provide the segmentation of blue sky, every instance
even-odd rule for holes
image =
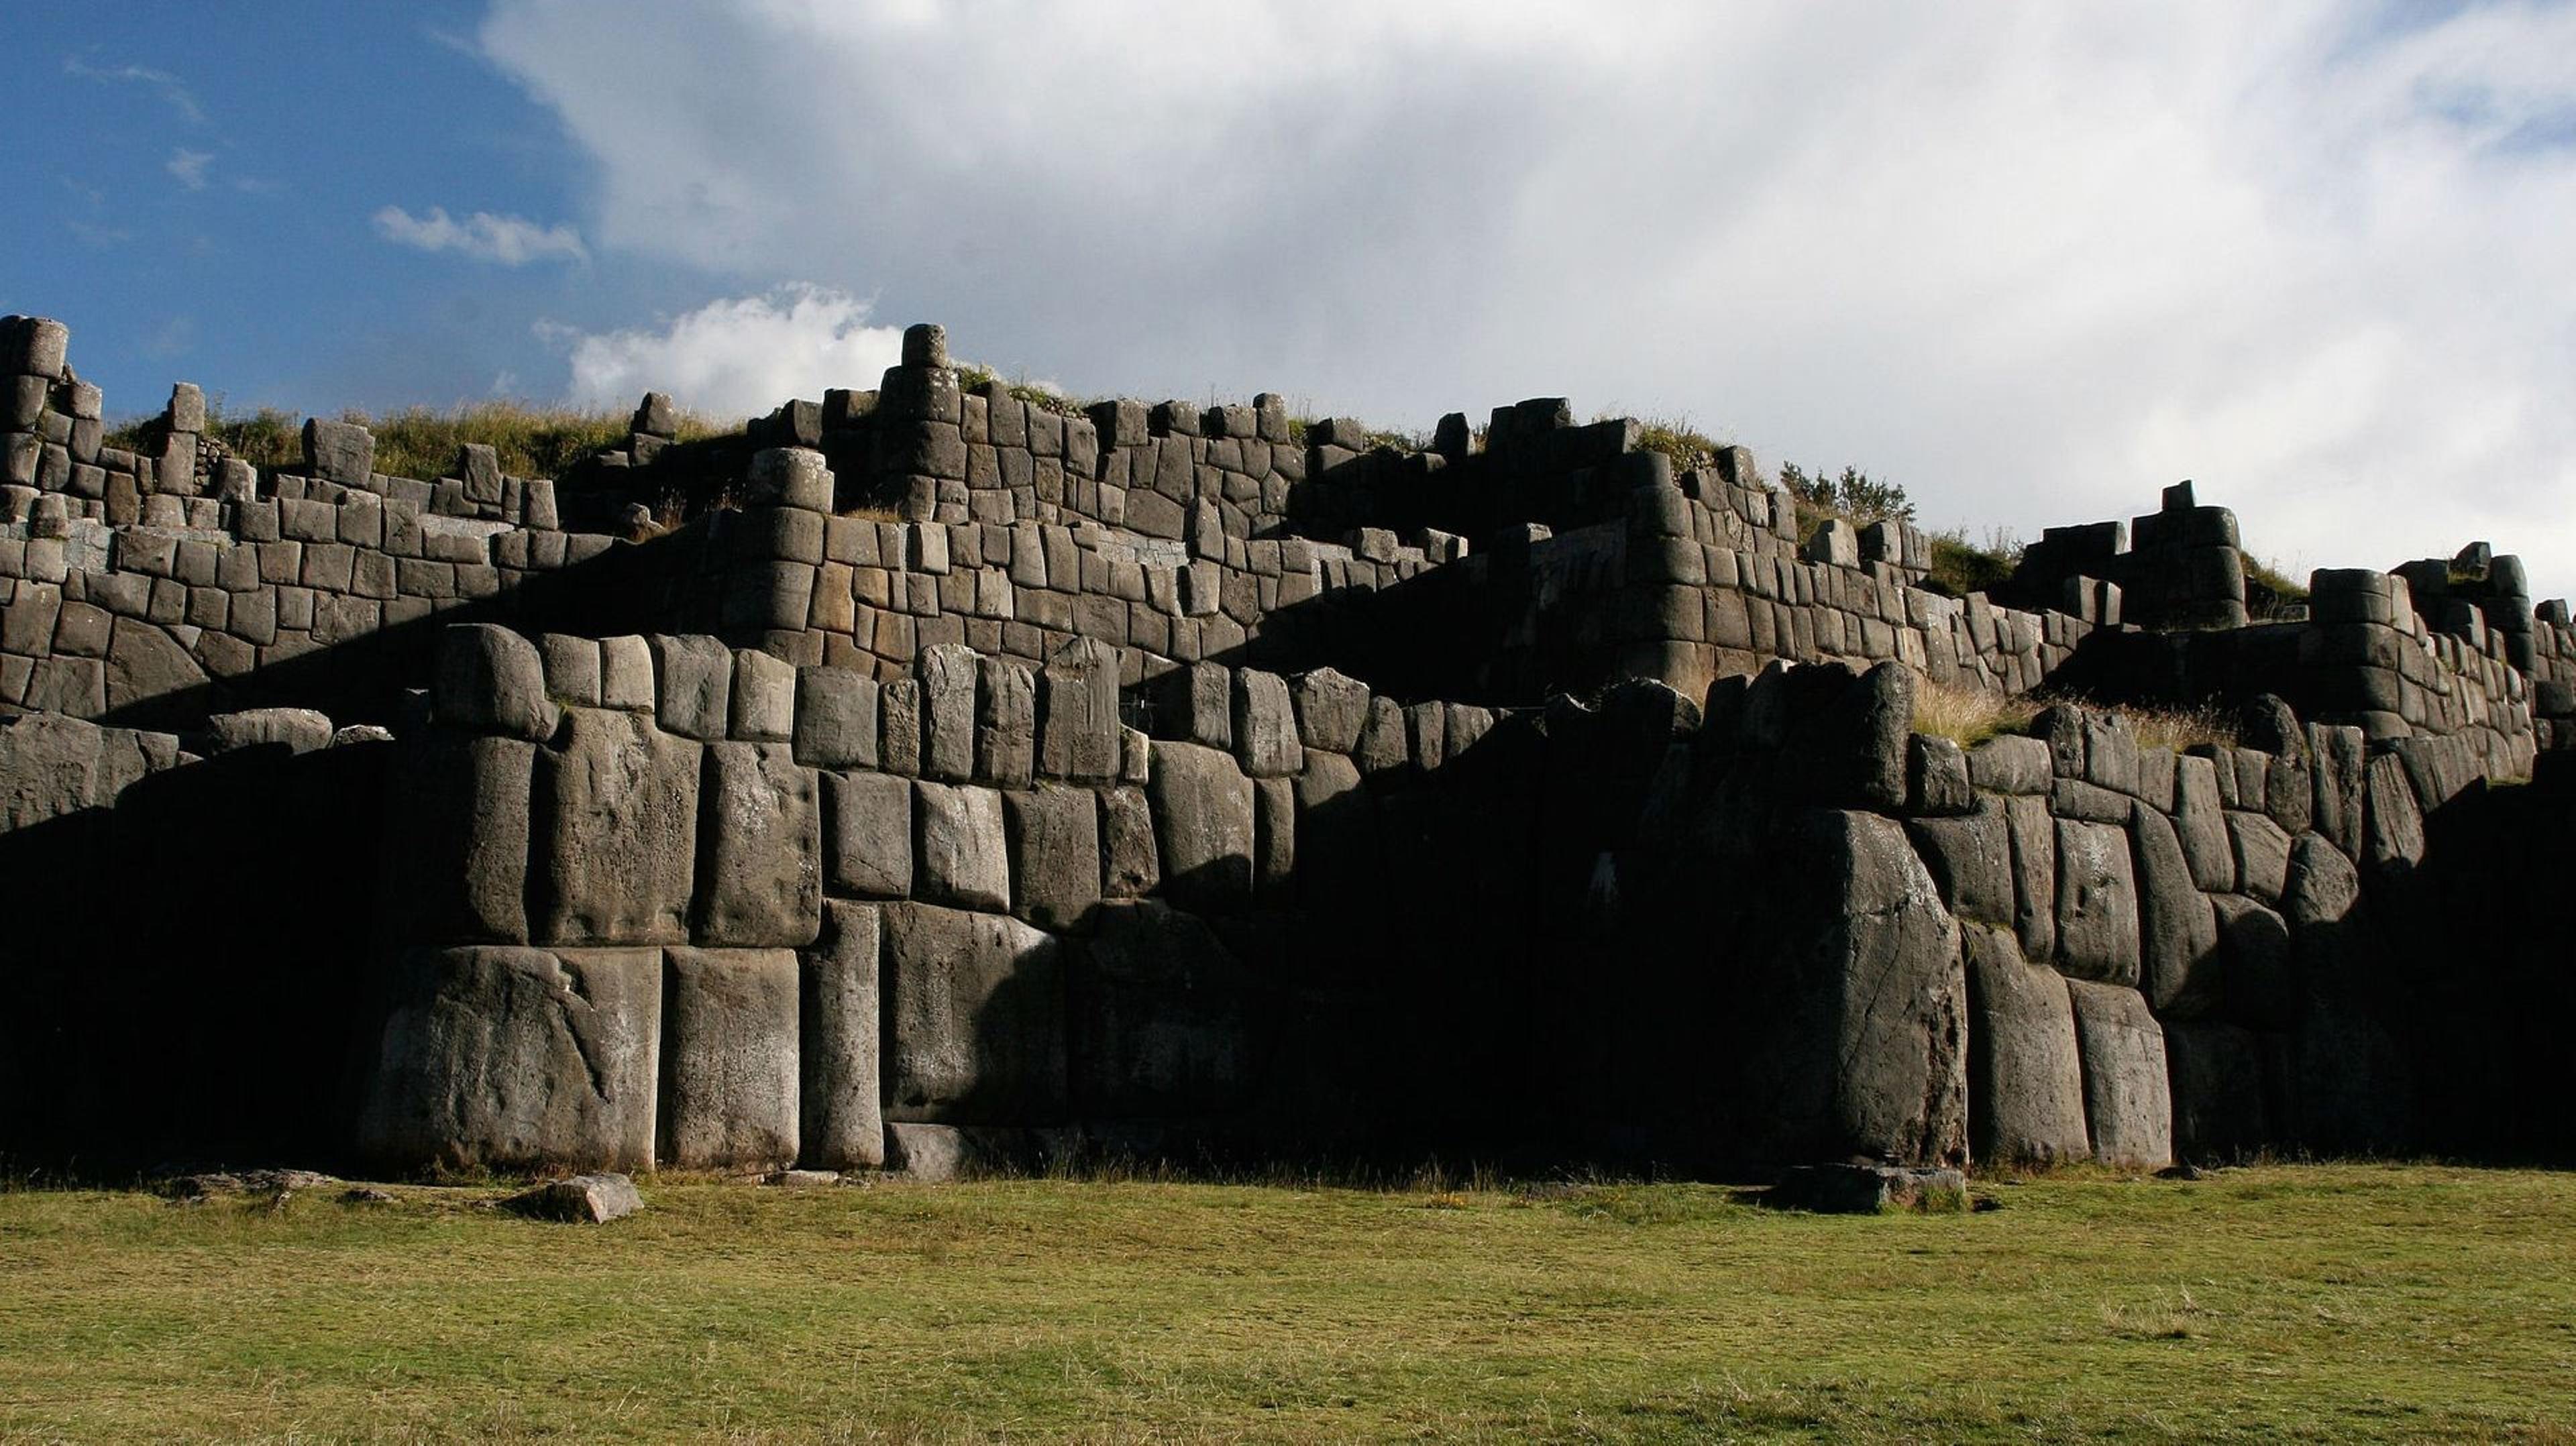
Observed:
[[[1575,7],[1470,1],[1146,0],[493,0],[405,5],[107,3],[11,9],[19,113],[47,116],[40,139],[0,148],[0,307],[59,316],[113,412],[149,411],[183,377],[243,408],[444,405],[497,393],[621,406],[650,385],[719,415],[874,379],[904,321],[944,320],[961,355],[1087,393],[1234,397],[1270,388],[1305,406],[1410,427],[1534,394],[1693,422],[1779,461],[1860,466],[1908,485],[1930,524],[2015,530],[2141,511],[2177,476],[2240,511],[2250,546],[2287,567],[2390,564],[2483,537],[2524,554],[2550,590],[2576,586],[2576,33],[2567,4],[2192,1],[1924,7],[1881,0],[1631,0]]]

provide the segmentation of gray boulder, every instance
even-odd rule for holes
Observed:
[[[997,913],[1009,910],[1011,898],[1008,844],[1000,795],[991,789],[924,782],[915,783],[915,895],[926,901]]]
[[[1164,888],[1176,903],[1194,907],[1222,909],[1240,905],[1251,893],[1255,839],[1255,789],[1230,754],[1204,745],[1157,740],[1152,746],[1151,773],[1146,790],[1154,821]]]
[[[823,793],[828,813],[827,884],[831,893],[866,898],[903,898],[910,893],[914,877],[912,810],[914,784],[905,779],[878,773],[831,773],[823,775]]]
[[[537,760],[532,807],[531,866],[531,922],[536,938],[545,943],[684,943],[695,875],[701,748],[653,728],[649,715],[570,708],[560,746],[543,750]]]
[[[2163,1032],[2136,989],[2072,979],[2068,986],[2074,1010],[2084,1073],[2086,1112],[2095,1159],[2109,1165],[2157,1169],[2172,1162],[2171,1108]]]
[[[2068,984],[2054,970],[2024,961],[2010,933],[1969,926],[1962,930],[1970,1005],[1968,1090],[1972,1145],[1977,1159],[1988,1162],[2045,1164],[2090,1157],[2083,1072]]]
[[[357,1130],[361,1154],[399,1169],[653,1168],[661,1026],[661,955],[654,949],[548,951],[523,948],[416,949],[401,956],[391,974],[389,1011],[369,1062]]]
[[[1064,1111],[1066,1068],[1063,959],[1058,941],[1014,918],[908,903],[885,905],[883,1073],[885,1112],[889,1121],[1023,1124],[1059,1119]]]
[[[535,645],[515,632],[490,624],[451,625],[441,636],[431,700],[437,717],[444,726],[539,741],[552,737],[559,715],[548,694],[542,658]]]
[[[540,1184],[502,1200],[502,1209],[528,1218],[565,1223],[603,1224],[632,1214],[643,1208],[641,1199],[630,1177],[621,1173],[589,1173]]]
[[[796,947],[812,943],[820,927],[822,883],[821,809],[815,772],[797,765],[787,743],[721,742],[707,746],[700,798],[697,942],[728,947]]]
[[[2062,973],[2133,988],[2140,977],[2140,929],[2135,881],[2127,831],[2109,824],[2062,820],[2057,821],[2056,961]]]
[[[884,1163],[885,1139],[880,1104],[880,977],[881,917],[877,906],[833,901],[824,904],[824,929],[816,944],[801,955],[800,1062],[802,1086],[799,1130],[804,1164],[834,1171],[876,1168]]]
[[[683,1170],[767,1171],[792,1165],[799,1152],[799,1109],[802,1084],[799,1023],[800,967],[792,950],[716,950],[676,947],[666,950],[668,1002],[660,1132],[662,1165]]]

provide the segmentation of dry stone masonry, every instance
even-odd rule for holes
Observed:
[[[953,1171],[1094,1152],[1185,1159],[1454,1157],[1708,1169],[1850,1160],[1905,1167],[2088,1160],[2141,1168],[2271,1149],[2564,1155],[2568,982],[2554,902],[2576,841],[2576,640],[2564,602],[2532,602],[2520,563],[2483,547],[2385,572],[2320,570],[2302,604],[2251,583],[2233,515],[2174,487],[2148,517],[2049,531],[1995,596],[1937,591],[1919,532],[1800,515],[1739,447],[1674,463],[1627,421],[1579,424],[1561,399],[1446,417],[1421,451],[1280,405],[1063,404],[958,377],[938,328],[916,328],[878,387],[788,403],[735,438],[683,443],[668,397],[647,396],[624,443],[559,480],[514,478],[474,446],[440,479],[385,476],[362,426],[309,422],[300,466],[264,471],[223,452],[190,385],[119,451],[56,322],[1,322],[0,853],[19,902],[0,952],[0,1155],[37,1162],[339,1160],[397,1170]],[[2028,731],[1962,743],[1914,729],[1923,689],[2046,701]],[[2235,714],[2233,742],[2154,746],[2122,705],[2189,703]]]

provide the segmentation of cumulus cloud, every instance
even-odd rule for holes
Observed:
[[[668,391],[683,408],[711,417],[732,418],[765,413],[791,397],[818,398],[827,387],[873,388],[884,371],[900,359],[901,328],[869,325],[869,304],[845,292],[811,285],[792,285],[759,295],[715,301],[657,326],[593,334],[548,324],[539,333],[570,352],[571,398],[579,406],[602,409],[628,407],[647,391]]]
[[[2576,7],[2505,1],[2418,8],[2326,0],[2182,0],[2151,7],[1927,7],[1882,0],[1636,0],[1584,9],[1466,0],[1208,0],[1181,22],[1150,0],[1093,5],[496,0],[478,36],[486,53],[556,114],[596,164],[594,240],[752,281],[808,276],[948,324],[963,349],[1094,389],[1191,396],[1269,388],[1405,426],[1534,394],[1572,393],[1578,407],[1683,416],[1781,461],[1861,467],[1908,484],[1930,522],[2038,526],[2143,511],[2177,477],[2241,511],[2250,547],[2289,566],[2387,564],[2487,536],[2532,558],[2538,582],[2576,588],[2576,276],[2560,255],[2576,213]]]
[[[478,261],[513,267],[546,260],[585,262],[589,257],[577,229],[567,224],[544,226],[520,217],[476,212],[459,223],[442,208],[433,206],[424,217],[415,217],[399,206],[387,205],[374,214],[374,222],[379,234],[391,241],[428,252],[453,252]]]

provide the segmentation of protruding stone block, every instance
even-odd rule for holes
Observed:
[[[1158,741],[1153,744],[1151,775],[1146,789],[1154,819],[1165,891],[1187,906],[1209,909],[1236,907],[1250,896],[1255,835],[1254,787],[1230,754],[1197,744]]]
[[[802,1087],[799,1129],[804,1165],[836,1171],[877,1168],[884,1163],[884,1129],[880,1105],[880,973],[881,915],[877,906],[833,901],[825,904],[823,931],[813,948],[801,955],[800,1056]]]
[[[901,898],[909,895],[914,877],[912,813],[913,785],[903,778],[877,773],[824,774],[824,792],[829,814],[828,887],[832,893],[869,898]]]
[[[936,903],[989,912],[1007,912],[1011,903],[1008,847],[1000,795],[991,789],[923,781],[915,785],[915,897]]]
[[[912,1122],[1042,1124],[1061,1118],[1065,1104],[1066,1059],[1063,966],[1057,941],[1017,919],[909,903],[884,906],[884,1110],[889,1121]]]
[[[1962,931],[1969,995],[1969,1091],[1972,1149],[1982,1162],[2048,1164],[2091,1157],[2086,1125],[2084,1077],[2068,983],[2056,971],[2024,961],[2010,933],[1970,926]]]
[[[2073,979],[2067,983],[2074,1008],[2084,1068],[2086,1112],[2095,1158],[2106,1164],[2137,1168],[2157,1168],[2172,1162],[2171,1104],[2163,1032],[2136,989]]]
[[[369,1064],[358,1126],[359,1149],[367,1158],[401,1169],[652,1168],[655,1163],[656,1089],[661,1032],[662,958],[656,949],[561,951],[479,947],[413,950],[400,958],[389,985],[391,1006]]]
[[[706,747],[699,829],[701,860],[698,871],[697,940],[702,944],[736,947],[797,947],[812,943],[820,926],[822,858],[819,792],[814,771],[797,766],[786,744],[724,742]]]
[[[536,646],[510,630],[490,624],[454,625],[441,635],[432,703],[440,722],[451,727],[537,741],[550,739],[557,723],[557,707],[549,700],[542,660]]]
[[[668,1004],[661,1115],[661,1165],[673,1169],[748,1172],[785,1168],[798,1158],[801,1079],[799,1052],[800,965],[796,953],[787,949],[719,950],[676,947],[666,951]]]
[[[540,943],[684,943],[695,871],[701,749],[657,730],[643,714],[570,708],[560,745],[539,753],[533,802],[531,922]]]
[[[735,668],[734,656],[718,639],[705,636],[656,636],[649,640],[655,667],[655,687],[660,725],[664,731],[697,740],[710,741],[726,738],[731,722],[730,696]]]
[[[1009,872],[1014,891],[1013,912],[1042,928],[1059,933],[1084,927],[1103,895],[1098,810],[1092,791],[1044,784],[1031,791],[1008,792],[1002,796],[1009,835],[1010,855]]]

